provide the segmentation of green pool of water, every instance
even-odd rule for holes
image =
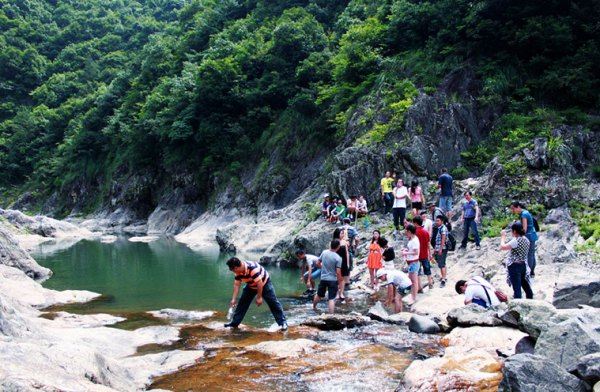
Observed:
[[[109,296],[110,300],[94,303],[92,311],[113,313],[146,311],[167,308],[191,310],[214,310],[226,312],[231,298],[233,275],[225,264],[226,257],[221,255],[217,251],[195,252],[171,239],[162,239],[149,243],[130,242],[124,237],[111,244],[84,240],[66,249],[46,253],[43,247],[32,255],[42,265],[51,269],[55,274],[44,283],[45,287],[58,290],[73,289],[89,290]],[[305,288],[299,283],[299,271],[272,267],[269,270],[278,297],[290,297],[299,295]],[[274,322],[267,307],[264,303],[259,309],[253,304],[243,322],[252,325],[267,326]]]

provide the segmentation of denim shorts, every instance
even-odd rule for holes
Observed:
[[[321,274],[321,270],[320,269],[316,269],[312,271],[311,277],[313,281],[319,279]],[[305,272],[303,276],[304,280],[307,280],[308,278],[308,272],[309,271]]]
[[[422,265],[424,275],[429,276],[431,275],[431,267],[429,259],[420,259],[421,267]]]
[[[441,208],[444,212],[448,212],[452,210],[452,196],[440,196],[439,203],[439,208]]]
[[[338,290],[338,282],[336,281],[325,281],[321,280],[319,283],[317,291],[317,295],[322,298],[326,297],[325,296],[325,292],[327,291],[328,296],[328,300],[332,300],[336,298]]]
[[[420,263],[417,261],[413,261],[415,262],[411,262],[408,266],[408,273],[418,273],[420,267]]]
[[[402,288],[398,286],[397,289],[397,293],[401,296],[402,296],[411,292],[412,285],[409,286],[405,288]]]

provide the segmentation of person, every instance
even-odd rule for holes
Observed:
[[[419,284],[418,281],[418,273],[420,268],[419,257],[420,245],[418,237],[416,235],[416,227],[411,224],[407,224],[405,233],[408,239],[407,247],[403,251],[403,257],[406,258],[408,266],[408,275],[412,283],[411,288],[412,303],[415,303]]]
[[[368,213],[368,209],[367,202],[364,196],[365,195],[360,195],[358,199],[357,206],[357,217],[363,217],[367,215]]]
[[[355,195],[351,195],[353,196],[350,196],[350,201],[348,202],[347,209],[347,217],[352,220],[356,220],[357,218],[357,198]]]
[[[527,259],[529,248],[529,241],[525,236],[525,231],[520,221],[512,224],[510,230],[512,234],[512,238],[507,242],[507,230],[502,230],[501,235],[501,240],[500,249],[510,251],[506,260],[507,276],[508,274],[507,283],[513,288],[514,294],[514,298],[522,298],[522,288],[525,292],[527,299],[533,299],[533,292],[529,273],[530,273]]]
[[[425,230],[429,233],[430,238],[432,238],[433,232],[433,222],[429,217],[429,213],[428,215],[427,211],[424,210],[420,212],[420,215],[422,219],[423,225],[422,225]]]
[[[342,199],[337,199],[336,205],[335,209],[331,212],[330,217],[330,222],[335,223],[339,222],[339,220],[344,218],[346,215],[346,208],[343,203]]]
[[[342,278],[339,282],[339,288],[337,294],[337,299],[343,301],[345,300],[344,292],[345,284],[349,282],[349,277],[351,269],[350,262],[351,262],[349,248],[349,244],[347,238],[347,231],[342,228],[335,228],[333,235],[333,239],[337,239],[340,243],[337,253],[341,257],[342,261],[341,270],[341,276]]]
[[[436,217],[435,224],[437,229],[434,250],[434,258],[436,263],[440,269],[441,274],[441,278],[440,287],[445,287],[446,283],[447,270],[446,267],[446,261],[448,250],[448,230],[445,223],[448,218],[444,215],[439,215]]]
[[[384,268],[390,270],[395,269],[394,262],[395,257],[395,253],[393,247],[390,247],[387,239],[381,236],[378,241],[379,246],[382,250],[382,257],[384,264],[385,262]]]
[[[328,304],[328,309],[329,313],[334,313],[335,307],[335,300],[339,287],[339,283],[342,279],[341,273],[342,259],[337,252],[340,246],[340,241],[335,239],[330,242],[330,249],[323,251],[319,257],[318,265],[321,269],[321,279],[318,286],[317,291],[313,299],[313,309],[317,310],[317,305],[325,295],[327,292]]]
[[[443,210],[446,216],[450,216],[452,208],[452,203],[453,191],[452,193],[453,180],[452,176],[449,174],[447,168],[443,168],[442,173],[438,179],[438,184],[437,186],[440,191],[439,207]]]
[[[394,312],[398,313],[403,311],[402,297],[411,291],[412,287],[412,283],[408,276],[403,271],[394,270],[380,269],[377,273],[377,279],[384,284],[382,286],[387,286],[387,298],[385,304],[386,307],[394,303]]]
[[[428,206],[428,211],[429,211],[432,222],[431,244],[435,249],[435,242],[437,234],[437,226],[435,223],[437,217],[440,216],[445,216],[445,215],[442,209],[438,207],[433,203],[429,203]]]
[[[474,303],[486,308],[500,304],[500,302],[495,294],[495,288],[487,281],[482,277],[477,276],[467,280],[469,281],[461,280],[457,281],[455,285],[455,289],[458,294],[465,294],[464,304],[467,305],[471,303]]]
[[[324,197],[324,201],[323,201],[321,210],[322,216],[326,219],[330,218],[329,217],[330,212],[329,208],[331,203],[329,195],[325,195]]]
[[[371,286],[376,290],[378,289],[376,278],[376,273],[378,269],[382,268],[382,250],[379,241],[381,234],[379,230],[374,230],[372,235],[372,239],[369,248],[369,252],[367,260],[367,267],[369,271],[370,277],[370,282]]]
[[[433,280],[431,272],[431,267],[430,260],[431,256],[430,247],[430,235],[427,230],[423,227],[423,219],[418,215],[413,218],[413,223],[416,228],[416,235],[419,240],[420,247],[419,252],[419,261],[421,265],[424,275],[427,276],[429,289],[433,288]],[[419,279],[419,289],[423,289],[422,288],[421,284]]]
[[[352,257],[354,256],[356,248],[360,242],[357,229],[351,225],[351,221],[350,218],[344,218],[343,221],[344,225],[340,227],[345,230],[347,235],[349,246],[349,251]]]
[[[470,228],[473,232],[477,250],[481,249],[480,244],[480,239],[477,227],[477,224],[480,220],[480,210],[477,201],[472,198],[472,191],[468,191],[464,193],[465,201],[462,207],[461,221],[463,224],[463,229],[464,233],[460,249],[466,249]]]
[[[315,281],[319,278],[321,273],[320,269],[317,265],[318,257],[314,255],[307,254],[302,250],[297,250],[296,253],[297,258],[301,261],[301,274],[300,278],[301,282],[306,284],[307,289],[303,295],[314,294],[315,288]]]
[[[242,321],[253,299],[256,297],[255,301],[257,306],[261,306],[264,299],[267,303],[277,323],[282,330],[287,330],[288,327],[282,306],[276,296],[274,288],[268,273],[262,266],[255,262],[243,261],[235,257],[231,257],[226,263],[228,267],[235,275],[232,299],[229,306],[236,307],[231,321],[223,326],[230,328],[237,328]],[[238,302],[237,297],[242,283],[246,283]]]
[[[531,272],[530,274],[531,278],[535,277],[536,258],[536,243],[539,238],[535,228],[534,219],[531,213],[527,210],[525,208],[523,204],[515,201],[510,206],[512,212],[518,215],[524,230],[526,238],[530,241],[530,245],[527,258],[527,262]]]
[[[393,218],[395,230],[393,235],[396,236],[401,224],[404,228],[406,212],[406,198],[408,194],[407,188],[404,185],[402,179],[399,179],[396,186],[393,190],[394,199],[393,210]]]
[[[394,181],[391,175],[390,171],[386,171],[385,176],[381,179],[380,184],[382,198],[384,202],[384,214],[388,214],[392,210],[392,206],[394,201],[393,194],[393,187]]]
[[[419,215],[419,211],[423,208],[425,201],[424,195],[420,186],[417,180],[413,180],[409,189],[409,196],[411,200],[411,205],[413,217]]]

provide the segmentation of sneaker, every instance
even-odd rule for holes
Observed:
[[[476,248],[476,250],[481,250],[481,246],[479,245],[477,245]]]
[[[286,331],[288,330],[288,326],[287,322],[285,322],[280,326],[280,330],[282,331]]]
[[[228,328],[237,328],[237,326],[230,322],[223,325],[225,326],[223,327]]]
[[[442,288],[444,288],[446,284],[446,280],[445,279],[441,281],[440,286]]]
[[[458,250],[466,250],[466,246],[462,246],[462,244],[459,248],[458,246]]]
[[[308,289],[304,291],[302,295],[305,296],[309,295],[311,293],[311,289]]]

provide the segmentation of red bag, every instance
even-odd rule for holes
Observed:
[[[496,290],[495,293],[496,296],[500,302],[508,302],[508,296],[503,292],[499,290]]]

